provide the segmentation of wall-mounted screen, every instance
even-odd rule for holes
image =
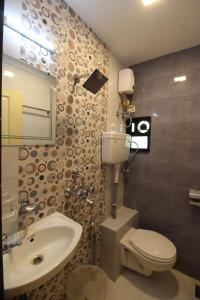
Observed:
[[[131,134],[131,150],[135,151],[137,148],[139,152],[150,152],[151,131],[151,118],[150,116],[146,116],[144,117],[139,117],[133,118],[131,123],[129,127],[127,128],[127,132],[130,136]],[[128,120],[127,124],[129,122]]]

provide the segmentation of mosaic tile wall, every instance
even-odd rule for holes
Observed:
[[[57,104],[56,146],[28,146],[19,148],[19,201],[27,197],[33,202],[37,203],[39,208],[38,214],[29,216],[23,215],[20,220],[20,226],[28,225],[55,211],[60,212],[80,223],[83,227],[83,235],[80,245],[74,258],[59,275],[55,277],[44,286],[34,291],[29,295],[29,299],[66,299],[65,279],[72,270],[81,264],[91,263],[93,258],[94,244],[89,237],[91,220],[94,216],[96,229],[98,233],[98,226],[105,217],[105,171],[101,163],[101,147],[100,140],[101,134],[106,128],[106,119],[108,95],[108,87],[107,83],[95,96],[78,85],[74,89],[73,82],[73,75],[93,71],[97,67],[108,77],[109,51],[106,46],[95,34],[75,13],[64,0],[22,0],[22,25],[32,33],[43,37],[48,41],[52,41],[55,48],[55,53],[51,55],[46,51],[22,38],[20,50],[21,59],[34,66],[50,73],[58,79]],[[92,185],[96,190],[90,198],[94,199],[95,206],[92,212],[86,202],[72,198],[65,200],[64,193],[65,189],[75,184],[72,178],[72,171],[74,167],[78,169],[84,177],[86,183]]]

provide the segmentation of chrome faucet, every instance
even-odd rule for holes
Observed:
[[[73,186],[72,188],[67,188],[64,192],[65,198],[67,199],[73,196],[80,199],[87,200],[87,202],[91,204],[92,201],[87,199],[87,198],[90,193],[94,193],[94,187],[87,185],[84,182],[84,178],[80,173],[78,169],[74,169],[72,172],[72,177],[75,181],[76,178],[80,178],[81,182],[77,187]]]
[[[78,178],[79,178],[82,185],[84,182],[84,178],[80,173],[80,171],[76,168],[72,170],[72,178],[74,181]]]
[[[84,185],[80,186],[76,188],[66,189],[64,193],[65,194],[65,198],[71,198],[69,197],[74,196],[75,198],[86,199],[88,197],[89,193],[93,193],[94,192],[94,188],[92,187],[87,186],[89,185]]]
[[[23,243],[20,241],[10,242],[9,244],[8,239],[8,235],[4,233],[2,233],[2,248],[3,254],[10,252],[13,247],[21,245]]]
[[[30,202],[27,198],[26,200],[21,201],[19,211],[19,215],[26,214],[33,214],[31,213],[36,212],[37,214],[38,210],[38,205],[34,203],[30,204]]]

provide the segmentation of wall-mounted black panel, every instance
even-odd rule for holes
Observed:
[[[139,149],[138,152],[146,153],[150,152],[151,132],[151,117],[149,116],[145,116],[143,117],[139,117],[133,118],[130,126],[126,130],[129,135],[131,135],[131,150],[134,151],[138,148]],[[129,120],[127,120],[127,125],[130,125]]]

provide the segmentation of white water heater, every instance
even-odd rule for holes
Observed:
[[[102,135],[102,161],[103,163],[112,164],[118,164],[124,161],[128,160],[130,151],[131,138],[130,135],[124,133],[112,132],[104,132]]]
[[[118,80],[119,92],[121,94],[125,94],[129,95],[134,93],[135,85],[135,79],[133,70],[129,68],[127,68],[119,71],[119,82]]]

